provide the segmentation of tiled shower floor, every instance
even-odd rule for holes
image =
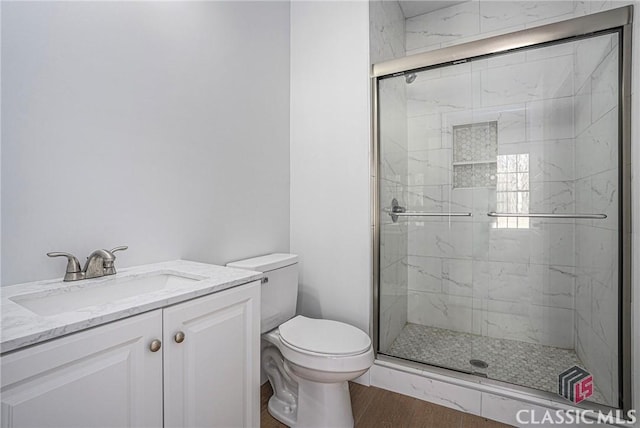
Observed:
[[[575,365],[584,366],[573,350],[564,349],[507,339],[499,339],[420,325],[407,323],[386,354],[402,358],[467,372],[477,372],[486,374],[488,378],[525,386],[550,392],[557,393],[559,373]],[[487,369],[476,369],[469,363],[470,359],[482,360],[488,364]],[[596,388],[590,400],[608,405]]]

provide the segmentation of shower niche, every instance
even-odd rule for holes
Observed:
[[[481,123],[452,126],[453,144],[453,188],[495,187],[497,174],[497,121]]]
[[[629,195],[624,130],[620,125],[626,112],[622,103],[623,32],[615,27],[582,37],[530,45],[502,54],[483,54],[479,46],[448,48],[447,56],[436,51],[417,55],[425,62],[396,60],[383,64],[375,78],[376,112],[377,199],[375,234],[378,256],[374,263],[378,289],[376,337],[378,355],[451,370],[452,376],[480,376],[497,385],[519,385],[550,399],[557,399],[559,374],[576,365],[593,376],[594,394],[587,398],[588,405],[624,408],[625,356],[629,330],[621,323],[629,284],[625,281],[630,255],[621,251],[629,213],[623,202]],[[470,51],[473,55],[442,64],[432,62]]]

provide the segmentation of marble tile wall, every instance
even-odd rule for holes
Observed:
[[[402,57],[406,55],[405,46],[405,19],[398,1],[376,0],[369,1],[370,24],[370,60],[372,64],[394,59]]]
[[[575,123],[576,145],[575,171],[576,179],[576,212],[601,213],[608,215],[607,220],[582,220],[576,222],[575,238],[576,254],[576,275],[575,348],[578,355],[593,375],[596,384],[609,404],[617,404],[618,352],[618,272],[617,268],[618,254],[617,240],[618,220],[618,203],[617,90],[618,38],[615,34],[578,42],[575,58],[576,119]]]
[[[448,212],[471,212],[474,217],[414,219],[408,222],[409,322],[490,336],[568,348],[574,345],[574,321],[575,253],[573,243],[574,223],[570,221],[531,220],[526,228],[509,228],[486,215],[497,210],[499,192],[496,185],[457,189],[452,186],[453,129],[464,124],[498,122],[498,160],[520,154],[528,154],[527,174],[522,186],[526,200],[525,212],[574,212],[573,48],[555,46],[534,51],[523,52],[421,73],[413,84],[407,87],[409,152],[408,175],[408,205],[413,210]]]
[[[512,1],[478,0],[463,3],[407,19],[406,24],[406,51],[407,55],[428,51],[533,27],[618,7],[634,3],[631,1],[570,0],[540,1]]]
[[[407,115],[406,84],[404,78],[384,80],[380,86],[380,155],[382,160],[380,170],[380,195],[382,208],[388,207],[394,197],[403,205],[406,205],[407,193]],[[380,283],[379,346],[382,351],[388,349],[407,322],[407,272],[406,265],[407,243],[407,227],[403,222],[394,223],[386,213],[382,212],[380,216]],[[405,56],[404,17],[397,1],[370,1],[370,55],[373,63]]]

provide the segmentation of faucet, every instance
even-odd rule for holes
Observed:
[[[93,251],[87,259],[83,269],[80,269],[80,264],[77,258],[70,253],[60,252],[54,252],[46,253],[50,257],[66,257],[68,261],[64,281],[66,282],[112,275],[116,273],[114,262],[116,258],[113,253],[119,251],[128,249],[128,246],[120,246],[110,250],[100,249]]]

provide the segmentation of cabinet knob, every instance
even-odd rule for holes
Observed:
[[[185,336],[184,332],[180,331],[175,334],[174,339],[176,343],[181,343],[184,341],[185,337]]]
[[[150,348],[151,352],[156,352],[160,350],[161,346],[161,341],[156,339],[150,343]]]

